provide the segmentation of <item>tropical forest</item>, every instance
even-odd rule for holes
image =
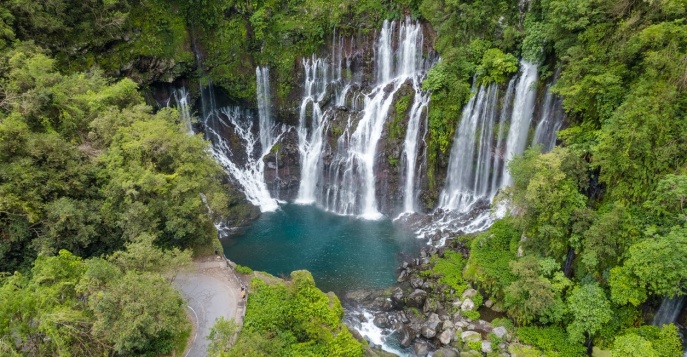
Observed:
[[[687,0],[4,0],[0,2],[0,356],[351,357],[687,357]]]

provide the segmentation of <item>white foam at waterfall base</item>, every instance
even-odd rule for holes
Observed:
[[[406,356],[410,356],[410,354],[399,349],[392,347],[387,341],[390,331],[379,328],[373,323],[374,317],[369,311],[363,310],[361,311],[365,321],[361,321],[359,326],[353,326],[363,337],[376,346],[380,346],[382,350],[404,357]]]
[[[528,136],[532,122],[536,97],[537,66],[521,60],[521,67],[517,79],[512,79],[503,95],[499,94],[499,86],[480,87],[464,108],[461,119],[454,138],[445,185],[441,193],[439,207],[433,214],[433,222],[426,227],[420,228],[417,233],[422,237],[428,237],[442,232],[438,244],[443,245],[448,233],[471,233],[485,230],[498,219],[504,216],[507,210],[505,206],[490,207],[498,191],[511,184],[511,178],[507,169],[507,163],[514,157],[523,153],[528,142]],[[497,111],[500,96],[504,99],[498,113]],[[506,136],[503,127],[507,125],[509,129]],[[555,138],[555,134],[549,135]]]

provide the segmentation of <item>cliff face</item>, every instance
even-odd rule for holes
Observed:
[[[285,133],[280,136],[278,140],[269,153],[263,159],[265,165],[264,174],[265,182],[269,191],[271,196],[279,200],[290,201],[294,201],[297,197],[300,181],[301,171],[297,132],[294,128],[290,128]]]

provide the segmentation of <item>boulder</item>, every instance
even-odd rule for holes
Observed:
[[[374,325],[380,328],[385,329],[389,328],[392,326],[391,325],[388,318],[386,314],[382,313],[380,313],[375,316],[373,320]]]
[[[426,314],[431,312],[435,312],[439,309],[439,304],[435,299],[431,298],[427,298],[423,306],[423,312]]]
[[[461,338],[464,343],[466,342],[470,342],[481,341],[481,337],[480,333],[473,331],[466,331],[461,333]]]
[[[507,334],[507,330],[505,327],[501,326],[494,328],[492,331],[498,338],[503,339]]]
[[[433,354],[433,357],[458,357],[459,353],[452,348],[447,347],[443,347],[439,349]]]
[[[477,320],[479,321],[470,322],[472,323],[468,324],[467,329],[470,330],[477,331],[481,333],[487,334],[491,332],[493,328],[489,322],[482,320]]]
[[[464,291],[462,295],[462,299],[464,300],[468,298],[471,298],[477,295],[477,291],[475,289],[469,288]]]
[[[429,327],[435,330],[436,330],[441,321],[436,313],[431,313],[425,324]]]
[[[485,307],[490,308],[494,305],[494,302],[490,299],[489,299],[484,303]]]
[[[410,346],[415,337],[415,334],[408,328],[404,326],[402,328],[394,332],[396,335],[398,339],[400,345],[405,348]]]
[[[454,308],[459,309],[460,309],[461,305],[462,305],[462,301],[459,299],[455,299],[451,304]]]
[[[482,357],[482,355],[480,352],[472,350],[468,351],[465,351],[460,353],[460,357]]]
[[[422,278],[416,277],[412,277],[410,281],[413,288],[418,289],[422,288],[424,281]]]
[[[423,340],[419,340],[417,341],[416,341],[413,347],[416,356],[420,357],[424,357],[428,355],[429,351],[429,345],[427,341]]]
[[[396,308],[401,308],[405,305],[405,301],[403,292],[401,288],[397,287],[393,290],[391,297],[391,299],[392,305]]]
[[[489,353],[493,352],[491,344],[491,342],[486,340],[483,340],[482,342],[481,349],[483,353]]]
[[[442,344],[446,345],[450,344],[455,333],[452,329],[446,329],[439,335],[439,339]]]
[[[463,302],[461,306],[461,310],[464,311],[471,311],[476,309],[474,308],[476,308],[474,303],[470,298],[466,298]]]
[[[423,326],[421,329],[421,335],[426,338],[429,339],[430,339],[436,336],[436,331],[433,329],[427,326]]]
[[[423,290],[417,289],[416,289],[409,295],[406,301],[406,304],[411,307],[420,308],[424,306],[425,301],[427,297],[427,292]]]
[[[375,300],[365,305],[371,310],[382,311],[389,311],[393,309],[392,302],[391,304],[391,299],[386,297],[380,296],[377,297],[373,299]]]
[[[408,276],[407,277],[407,272],[406,270],[402,270],[397,279],[397,282],[401,283],[407,280]]]

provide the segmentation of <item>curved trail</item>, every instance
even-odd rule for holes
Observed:
[[[227,319],[233,318],[241,326],[245,309],[245,304],[241,299],[240,283],[231,269],[223,258],[214,256],[201,259],[194,262],[194,268],[187,272],[182,272],[178,274],[174,282],[175,288],[180,291],[188,303],[189,314],[195,326],[194,335],[190,339],[189,346],[183,357],[206,357],[209,343],[207,337],[216,319],[223,317]]]

